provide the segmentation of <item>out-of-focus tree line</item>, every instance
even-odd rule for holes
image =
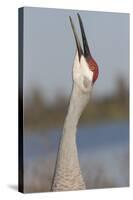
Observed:
[[[29,129],[42,128],[58,127],[63,126],[64,121],[67,111],[69,102],[69,98],[62,93],[61,93],[56,97],[55,102],[51,105],[48,104],[45,100],[44,96],[42,96],[42,91],[38,88],[37,88],[33,90],[29,97],[27,97],[24,101],[24,127]],[[121,77],[117,79],[116,84],[116,88],[114,92],[111,96],[98,99],[99,98],[93,98],[89,103],[82,116],[80,120],[80,123],[90,123],[108,120],[117,120],[128,119],[129,111],[129,90],[127,85],[123,78],[122,79]]]

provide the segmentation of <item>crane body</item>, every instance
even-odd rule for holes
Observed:
[[[95,61],[92,57],[89,48],[86,38],[82,21],[80,16],[78,13],[78,17],[81,30],[83,43],[84,51],[83,51],[79,41],[73,22],[70,16],[70,20],[75,39],[77,48],[77,50],[74,61],[73,68],[73,84],[68,111],[65,120],[64,124],[63,131],[60,142],[57,158],[54,176],[52,186],[52,191],[63,191],[76,190],[80,190],[87,189],[81,172],[76,141],[76,134],[77,130],[78,122],[82,113],[89,101],[91,94],[94,82],[95,82],[98,76],[98,67]]]

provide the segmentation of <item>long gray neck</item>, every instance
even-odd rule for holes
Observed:
[[[57,160],[55,174],[53,182],[52,189],[54,191],[61,191],[76,190],[85,189],[85,183],[84,183],[80,168],[77,149],[76,140],[76,135],[77,125],[82,112],[88,102],[88,101],[90,94],[86,94],[81,91],[76,84],[75,85],[74,83],[68,111],[65,121],[63,131],[61,138]]]

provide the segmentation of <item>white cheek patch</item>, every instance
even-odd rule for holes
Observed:
[[[73,79],[81,90],[86,93],[88,93],[90,90],[91,92],[92,86],[93,72],[89,69],[88,65],[84,57],[82,56],[81,55],[80,62],[79,61],[78,53],[77,53],[74,61],[73,74]]]
[[[88,89],[87,88],[89,87],[90,83],[87,77],[85,75],[83,78],[83,82],[84,88]]]
[[[93,78],[93,73],[89,68],[87,63],[84,57],[82,56],[81,55],[80,64],[80,68],[81,66],[80,73],[82,73],[82,75],[88,78],[88,81],[89,79],[91,83]]]

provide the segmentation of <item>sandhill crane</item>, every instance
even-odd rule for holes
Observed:
[[[71,17],[69,17],[75,40],[76,41],[77,51],[74,61],[73,70],[73,84],[69,107],[66,118],[64,124],[63,132],[61,138],[58,152],[56,164],[54,176],[52,184],[52,191],[60,191],[79,190],[86,189],[85,183],[83,179],[80,167],[78,156],[76,141],[76,133],[78,121],[84,109],[87,104],[90,97],[93,86],[95,82],[98,77],[98,66],[93,58],[92,58],[85,34],[83,25],[82,20],[79,14],[77,13],[80,26],[82,36],[83,46],[83,50],[81,46]]]

